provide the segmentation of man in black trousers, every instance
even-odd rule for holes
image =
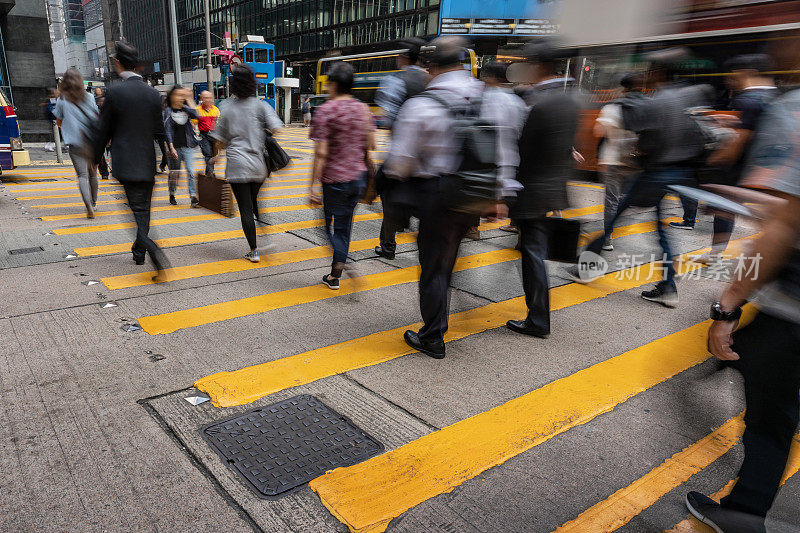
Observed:
[[[99,134],[95,143],[95,158],[98,162],[105,146],[111,141],[111,152],[114,175],[123,186],[137,225],[136,239],[132,247],[133,259],[137,265],[143,265],[148,252],[159,273],[154,280],[162,279],[163,272],[168,266],[162,251],[149,236],[151,198],[155,180],[156,158],[154,142],[164,140],[164,125],[162,120],[161,97],[157,91],[145,83],[136,70],[139,64],[138,51],[127,42],[116,42],[116,53],[112,59],[115,69],[123,80],[108,87],[100,116]]]
[[[572,154],[580,107],[572,91],[570,79],[556,73],[555,64],[559,54],[550,43],[532,43],[524,48],[528,77],[533,86],[525,96],[528,105],[532,106],[522,131],[519,143],[520,162],[516,179],[523,187],[516,198],[508,198],[511,217],[520,234],[522,280],[528,309],[526,319],[508,321],[507,327],[515,332],[538,337],[546,337],[550,332],[549,286],[545,263],[548,249],[549,225],[545,217],[550,212],[568,208],[567,181],[574,163]]]

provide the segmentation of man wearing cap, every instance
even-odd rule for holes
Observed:
[[[100,130],[95,143],[95,156],[98,161],[106,145],[111,141],[111,152],[114,175],[123,186],[137,225],[136,239],[132,247],[133,258],[136,264],[142,265],[148,252],[159,273],[158,280],[167,266],[163,252],[149,236],[151,198],[155,180],[156,158],[154,142],[164,139],[164,127],[162,119],[161,98],[157,91],[145,83],[136,70],[139,66],[138,51],[126,41],[115,42],[116,53],[113,57],[113,64],[122,81],[113,84],[108,88],[100,116]]]

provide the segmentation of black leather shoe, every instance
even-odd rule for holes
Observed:
[[[422,353],[436,359],[443,359],[445,356],[445,345],[443,341],[421,341],[417,332],[409,330],[404,333],[404,340],[409,346]]]
[[[379,257],[383,257],[387,259],[391,260],[395,259],[395,252],[390,252],[385,250],[380,246],[375,246],[374,251]]]
[[[135,257],[135,255],[133,259],[136,265],[143,265],[145,262],[145,258],[144,256],[140,257]]]
[[[507,328],[515,332],[544,339],[549,336],[549,332],[545,332],[535,327],[531,324],[527,320],[510,320],[506,323]]]

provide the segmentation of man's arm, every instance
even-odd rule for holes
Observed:
[[[375,103],[384,110],[382,122],[383,127],[391,128],[396,120],[406,94],[405,82],[396,75],[392,75],[384,77],[375,96]]]
[[[757,269],[749,268],[745,270],[747,275],[733,281],[724,292],[720,300],[721,311],[733,311],[743,304],[748,298],[774,278],[785,264],[800,234],[800,196],[782,195],[786,200],[774,213],[773,217],[765,221],[760,237],[755,240],[749,260],[760,261]],[[738,325],[738,321],[715,321],[709,330],[708,339],[708,349],[716,357],[723,360],[735,360],[740,357],[733,351],[731,335]]]
[[[97,135],[94,141],[93,151],[94,157],[94,164],[99,164],[106,148],[111,139],[111,133],[113,126],[113,117],[114,101],[110,91],[106,97],[104,105],[101,107],[99,117],[99,126]]]

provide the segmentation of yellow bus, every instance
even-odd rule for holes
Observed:
[[[366,103],[375,115],[379,115],[383,112],[375,103],[375,94],[380,85],[382,78],[397,72],[397,56],[405,52],[405,49],[345,56],[338,56],[320,59],[317,65],[316,88],[316,95],[324,95],[328,69],[334,62],[344,61],[350,63],[355,73],[353,96]],[[463,66],[477,77],[477,63],[475,51],[469,49],[465,49]],[[427,46],[422,48],[421,54],[424,60],[425,54],[433,51],[434,47]]]

